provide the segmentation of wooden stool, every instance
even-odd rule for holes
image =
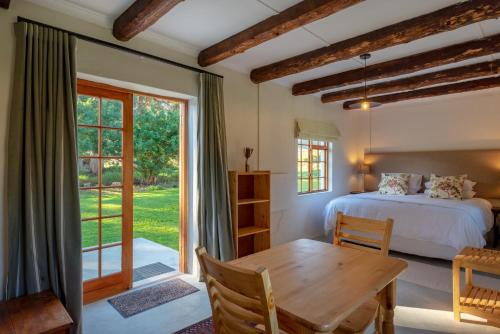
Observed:
[[[496,327],[500,327],[500,291],[481,287],[473,285],[472,276],[473,270],[498,275],[500,275],[500,252],[494,250],[466,247],[457,255],[453,261],[453,307],[455,320],[460,321],[464,321],[461,317],[461,313],[466,313],[483,318],[488,322],[485,323]],[[460,272],[461,268],[465,268],[465,288],[460,293]]]

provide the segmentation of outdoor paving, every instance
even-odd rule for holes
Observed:
[[[153,263],[160,262],[175,269],[177,272],[179,267],[179,255],[178,251],[144,238],[137,238],[133,240],[133,268],[141,267]],[[114,247],[103,249],[102,254],[102,276],[121,271],[121,246]],[[98,273],[98,251],[89,252],[83,253],[83,281],[97,277]]]

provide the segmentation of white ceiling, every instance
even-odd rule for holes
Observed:
[[[461,1],[460,0],[366,0],[361,3],[350,7],[331,16],[304,26],[251,49],[244,53],[222,61],[221,65],[246,73],[255,68],[389,25],[407,19],[431,12]],[[297,3],[302,0],[185,0],[168,13],[155,24],[135,38],[155,36],[154,40],[175,48],[182,52],[196,55],[201,50]],[[401,45],[373,52],[370,64],[402,57],[450,45],[500,33],[500,19],[481,22],[449,32],[442,33]],[[28,0],[34,3],[105,26],[110,27],[114,19],[124,11],[134,0]],[[363,66],[358,58],[353,58],[301,73],[274,80],[283,85],[290,86],[295,83]],[[500,58],[500,54],[480,59],[463,62],[465,64]],[[439,68],[455,67],[460,64],[454,64]]]

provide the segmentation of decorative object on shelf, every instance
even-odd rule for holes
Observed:
[[[244,150],[244,155],[246,159],[245,162],[245,171],[248,172],[250,171],[250,167],[248,163],[248,159],[250,158],[254,150],[254,149],[249,147],[245,147]]]
[[[237,258],[251,254],[270,248],[270,171],[264,171],[243,172],[233,171],[229,171],[229,182],[234,241]]]
[[[367,85],[366,72],[367,60],[372,56],[368,53],[360,55],[360,57],[364,62],[364,95],[363,99],[362,99],[358,101],[354,101],[351,103],[344,106],[344,109],[349,110],[358,110],[360,109],[366,111],[381,106],[382,104],[373,100],[368,98],[367,93]]]

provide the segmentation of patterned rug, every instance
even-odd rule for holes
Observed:
[[[132,316],[158,306],[199,291],[197,288],[180,279],[174,279],[122,295],[112,298],[107,301],[125,318]]]
[[[135,282],[156,276],[175,271],[175,269],[164,264],[160,262],[156,262],[156,263],[149,264],[141,267],[139,267],[133,270],[133,281]]]
[[[174,333],[175,334],[214,334],[215,332],[212,321],[211,317],[194,324]]]

